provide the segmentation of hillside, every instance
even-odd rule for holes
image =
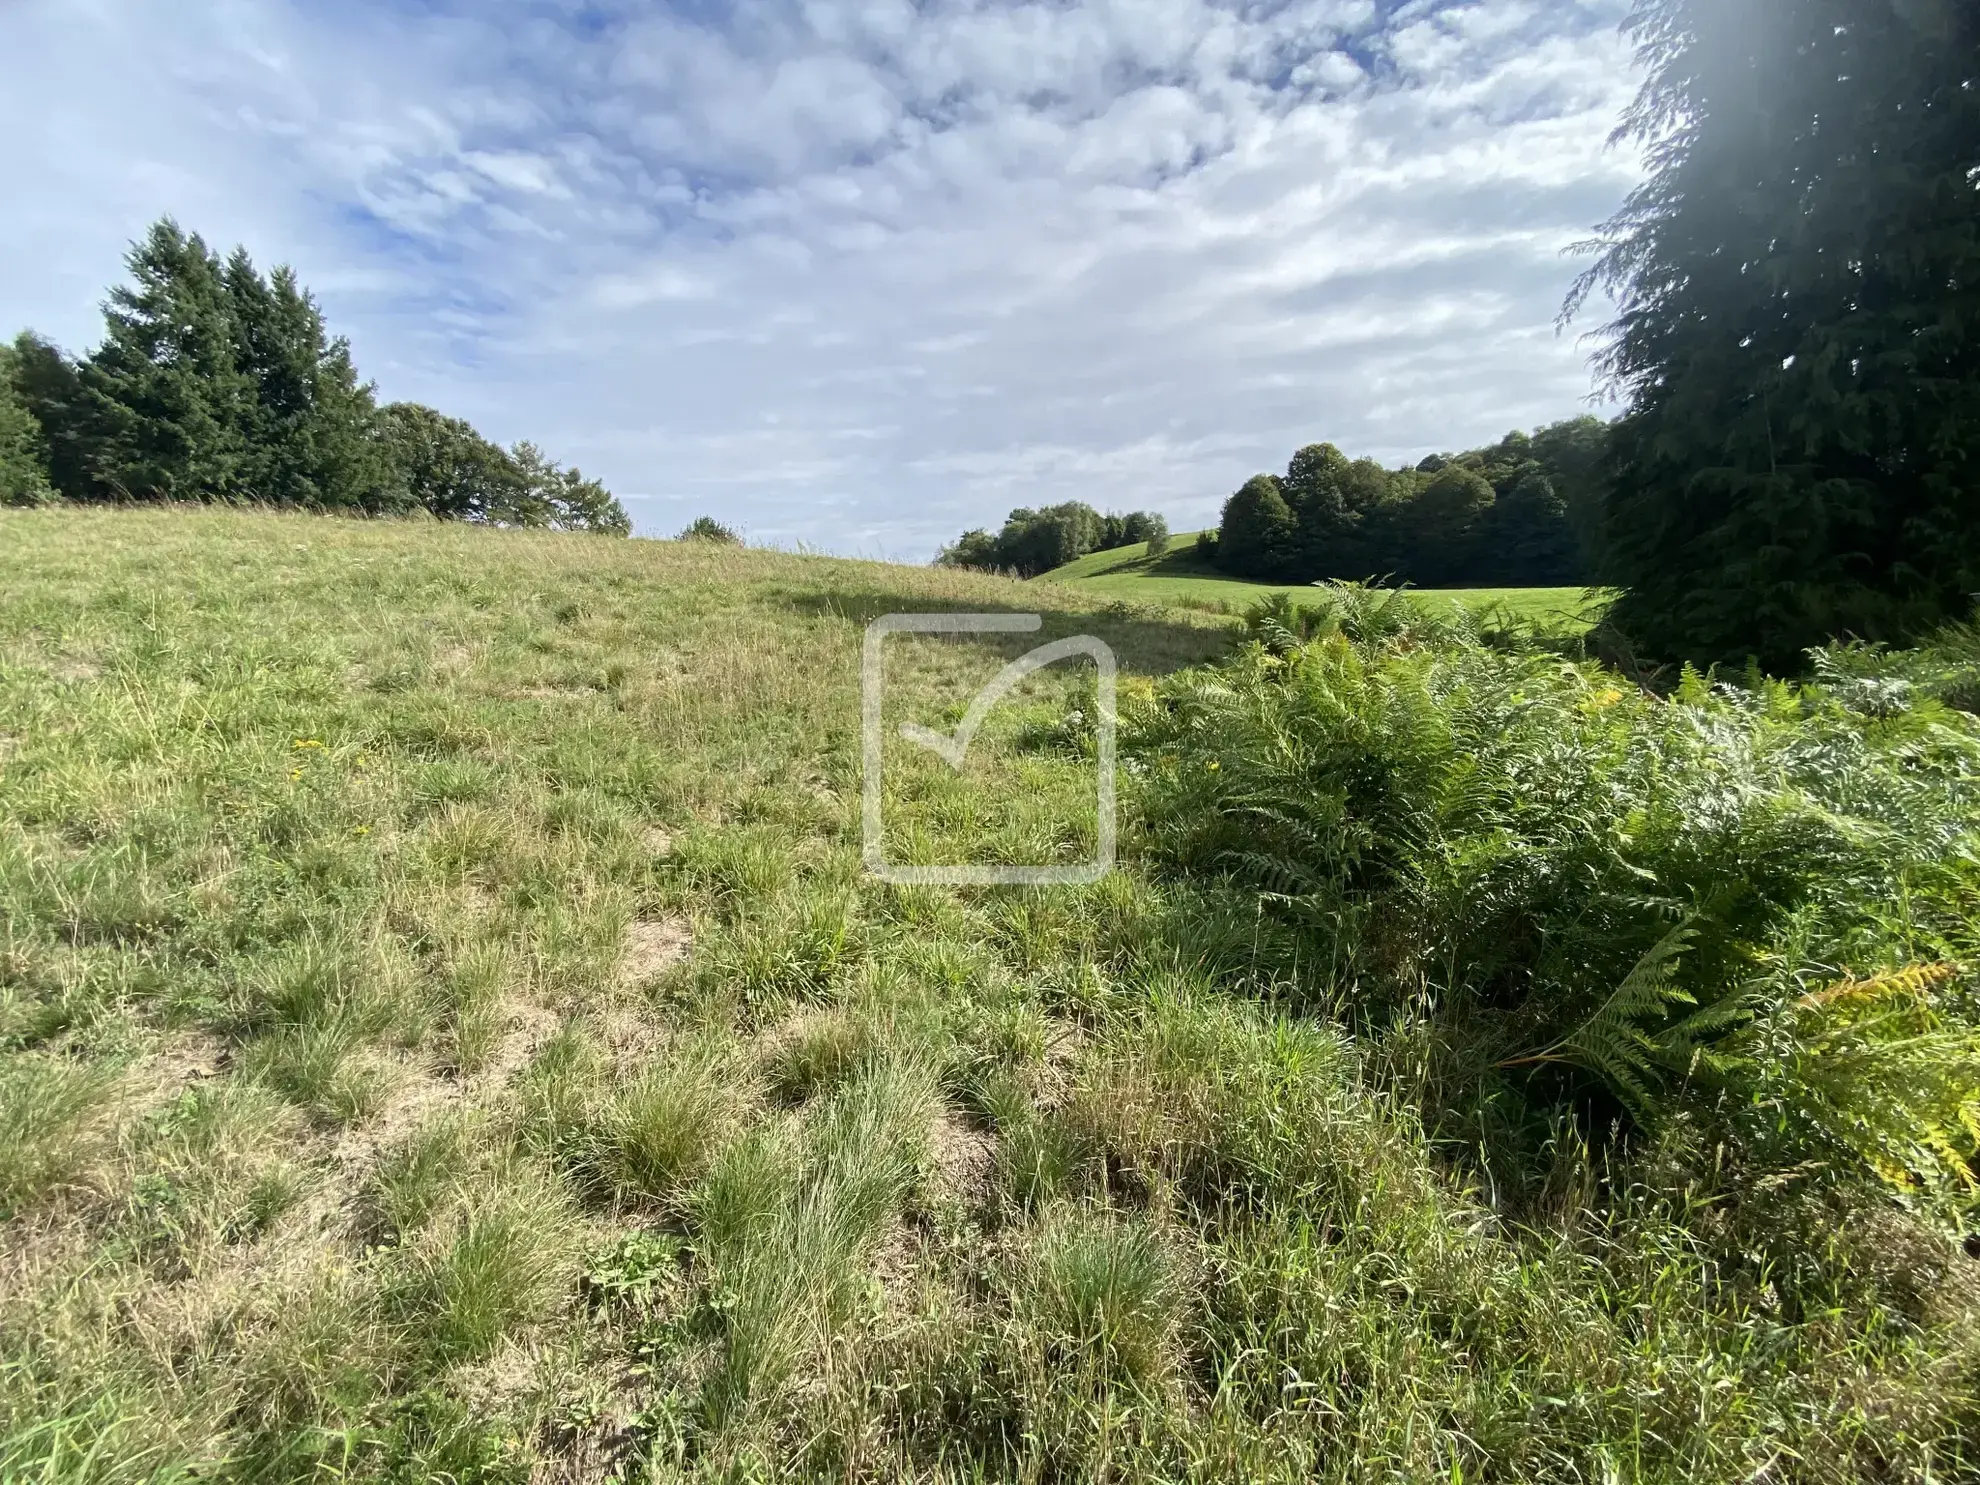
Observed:
[[[1460,623],[1376,637],[1377,616],[1344,611],[1328,644],[1227,655],[1228,620],[1109,607],[1109,563],[1041,583],[697,544],[219,511],[0,511],[0,1447],[4,1479],[1505,1479],[1953,1478],[1973,1468],[1980,1320],[1937,1154],[1889,1146],[1895,1199],[1843,1134],[1818,1157],[1773,1127],[1827,1131],[1822,1108],[1766,1082],[1751,1129],[1660,1063],[1608,1082],[1573,1030],[1625,975],[1643,1005],[1728,965],[1793,986],[1712,1048],[1722,1063],[1827,1069],[1823,1098],[1858,1119],[1846,1068],[1884,1067],[1877,970],[1952,1004],[1971,958],[1977,733],[1922,680],[1872,720],[1826,700],[1636,697],[1588,666],[1472,645]],[[1082,668],[1041,671],[991,716],[961,771],[898,738],[899,721],[957,724],[974,689],[1040,641],[1091,632],[1121,658],[1122,869],[1087,887],[890,886],[861,871],[860,651],[866,624],[889,611],[1042,611],[1042,633],[888,640],[885,831],[897,861],[1078,862],[1095,844],[1091,684]],[[1929,1057],[1908,1041],[1912,1085],[1969,1053],[1950,1011]],[[1747,873],[1754,894],[1717,918],[1711,872]],[[1343,822],[1362,832],[1335,858],[1301,857]],[[1876,1109],[1924,1118],[1900,1077]],[[1669,920],[1655,895],[1696,890],[1697,913]]]
[[[1229,577],[1197,556],[1194,547],[1196,532],[1174,536],[1170,549],[1158,558],[1150,558],[1142,546],[1094,552],[1037,577],[1032,582],[1068,584],[1111,599],[1239,614],[1262,599],[1285,593],[1299,600],[1311,599],[1313,584],[1270,584]],[[1597,602],[1577,588],[1460,588],[1411,591],[1413,602],[1435,609],[1495,607],[1508,613],[1549,623],[1585,624]]]

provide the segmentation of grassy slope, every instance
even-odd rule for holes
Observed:
[[[1134,680],[1215,651],[1217,628],[1086,614],[1080,588],[706,547],[258,515],[0,512],[0,939],[1,1475],[72,1479],[164,1478],[195,1463],[263,1478],[679,1477],[1727,1479],[1930,1470],[1961,1384],[1923,1340],[1770,1309],[1764,1294],[1720,1292],[1684,1230],[1651,1210],[1596,1217],[1568,1172],[1545,1232],[1505,1227],[1437,1161],[1349,1044],[1246,978],[1251,908],[1140,868],[1130,809],[1124,869],[1090,889],[890,889],[859,871],[858,651],[875,614],[937,606],[1045,609],[1047,633],[1100,632]],[[1044,673],[954,773],[927,753],[888,753],[890,845],[905,857],[1074,858],[1092,833],[1088,767],[1048,743],[1079,679]],[[1039,635],[1006,643],[893,640],[889,720],[952,721],[980,682]]]
[[[1184,533],[1173,538],[1171,549],[1160,558],[1151,558],[1138,546],[1089,554],[1041,576],[1037,581],[1070,584],[1110,599],[1217,608],[1238,612],[1262,597],[1279,593],[1304,594],[1311,586],[1267,584],[1231,578],[1198,559],[1193,548],[1196,533]],[[1473,588],[1418,591],[1416,601],[1428,604],[1496,605],[1513,613],[1535,618],[1583,615],[1589,606],[1583,590],[1576,588]]]

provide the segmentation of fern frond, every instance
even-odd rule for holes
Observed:
[[[1957,977],[1962,969],[1957,963],[1941,961],[1912,966],[1865,978],[1849,978],[1800,996],[1796,1004],[1805,1009],[1821,1009],[1844,1003],[1867,1003],[1903,994],[1924,1002],[1931,990]]]
[[[1687,918],[1644,953],[1600,1007],[1545,1051],[1501,1062],[1501,1068],[1552,1062],[1578,1066],[1603,1081],[1637,1120],[1647,1122],[1657,1104],[1654,1089],[1660,1071],[1681,1064],[1696,1066],[1706,1054],[1685,1028],[1707,1029],[1720,1023],[1726,1009],[1717,1003],[1672,1026],[1665,1025],[1675,1006],[1696,1004],[1694,996],[1673,982],[1678,962],[1697,934],[1692,922]]]

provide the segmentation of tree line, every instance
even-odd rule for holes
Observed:
[[[79,358],[27,331],[0,349],[0,503],[159,501],[247,502],[373,515],[413,514],[502,525],[630,534],[631,520],[602,484],[556,462],[528,441],[503,449],[462,420],[413,402],[377,403],[372,385],[359,380],[346,339],[329,335],[319,304],[286,265],[264,274],[241,247],[224,260],[168,217],[153,225],[126,257],[132,281],[109,290],[102,344]]]
[[[1083,502],[1073,501],[1036,509],[1022,508],[1010,512],[1003,527],[994,535],[981,528],[969,531],[937,555],[938,564],[1010,573],[1028,578],[1054,569],[1091,552],[1144,544],[1155,555],[1166,549],[1169,533],[1163,516],[1146,511],[1104,515]]]
[[[1835,638],[1907,644],[1969,614],[1980,590],[1980,5],[1958,0],[1636,0],[1626,21],[1646,81],[1616,135],[1645,151],[1646,179],[1586,247],[1596,257],[1562,312],[1564,324],[1599,287],[1619,304],[1595,364],[1623,413],[1609,426],[1586,418],[1394,471],[1320,443],[1298,451],[1284,475],[1258,475],[1230,498],[1208,550],[1232,574],[1283,581],[1385,575],[1426,585],[1591,582],[1619,591],[1602,632],[1638,660],[1805,670],[1809,650]]]
[[[1240,577],[1281,583],[1382,578],[1425,586],[1555,586],[1589,582],[1596,566],[1600,521],[1599,469],[1609,430],[1593,416],[1560,422],[1529,434],[1514,431],[1492,446],[1449,455],[1431,455],[1415,465],[1390,470],[1371,458],[1351,460],[1331,442],[1308,445],[1294,453],[1284,475],[1256,474],[1225,502],[1217,531],[1199,538],[1199,549],[1219,567]]]

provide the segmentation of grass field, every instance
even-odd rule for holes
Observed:
[[[1546,1178],[1517,1200],[1422,1113],[1438,1067],[1409,1018],[1366,1038],[1294,993],[1255,895],[1157,862],[1127,764],[1121,870],[1087,888],[888,887],[860,870],[859,671],[863,627],[883,612],[951,607],[1044,611],[1044,634],[889,640],[888,720],[954,724],[977,685],[1043,638],[1096,632],[1121,655],[1124,696],[1144,705],[1158,677],[1227,649],[1224,620],[1107,611],[1109,589],[693,545],[257,514],[0,511],[0,1477],[8,1481],[781,1479],[1526,1481],[1954,1479],[1973,1470],[1976,1311],[1957,1247],[1894,1214],[1845,1208],[1803,1269],[1769,1267],[1709,1192],[1615,1173],[1563,1123],[1543,1130]],[[1041,672],[986,728],[962,771],[897,741],[886,754],[888,848],[903,860],[1075,861],[1094,840],[1084,674]]]
[[[1298,597],[1312,592],[1311,584],[1282,585],[1251,582],[1223,575],[1195,556],[1195,532],[1174,536],[1170,550],[1158,558],[1150,558],[1141,546],[1092,553],[1034,579],[1039,582],[1068,584],[1112,600],[1193,607],[1239,614],[1262,598],[1283,593]],[[1471,588],[1414,591],[1412,600],[1426,606],[1492,608],[1519,617],[1572,625],[1584,623],[1594,604],[1580,588]]]

